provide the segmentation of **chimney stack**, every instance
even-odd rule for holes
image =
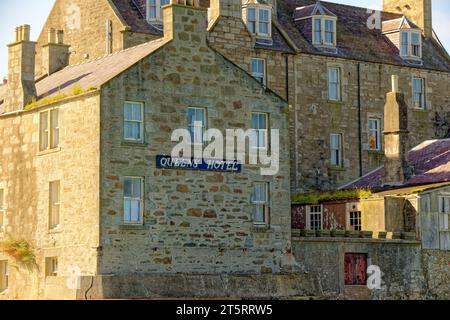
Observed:
[[[23,25],[16,28],[15,33],[15,41],[8,45],[8,78],[6,94],[4,104],[4,110],[6,113],[20,110],[23,110],[24,106],[31,102],[36,95],[35,80],[35,55],[36,43],[31,41],[30,40],[30,25]]]
[[[207,29],[207,9],[199,5],[199,0],[171,0],[170,4],[163,6],[164,38],[173,40],[179,42],[184,42],[187,44],[196,46],[201,45],[206,43]]]
[[[215,20],[220,16],[237,18],[242,19],[242,0],[210,0],[210,20]]]
[[[384,110],[384,118],[385,158],[384,168],[385,172],[383,178],[383,185],[392,185],[390,186],[400,185],[404,183],[407,177],[407,167],[408,169],[407,158],[408,122],[408,108],[405,102],[404,94],[399,92],[398,80],[398,76],[394,75],[392,78],[392,91],[387,94],[385,107]]]
[[[50,75],[62,69],[68,65],[69,61],[69,45],[64,44],[64,31],[51,28],[48,32],[48,43],[42,46],[42,74]]]
[[[383,0],[383,11],[395,13],[404,15],[419,27],[423,30],[424,36],[430,38],[433,36],[432,15],[432,0]]]

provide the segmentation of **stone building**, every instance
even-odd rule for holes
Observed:
[[[339,191],[335,194],[316,196],[319,200],[314,203],[306,198],[298,200],[304,202],[293,205],[292,218],[294,229],[304,230],[303,235],[316,233],[333,234],[348,235],[395,239],[420,239],[424,249],[433,249],[450,250],[450,231],[449,227],[450,207],[450,198],[448,194],[450,183],[450,140],[446,139],[425,141],[409,151],[405,147],[409,138],[408,111],[404,94],[399,92],[398,78],[393,75],[393,90],[386,96],[385,117],[385,148],[386,158],[382,166],[362,177],[342,187],[343,191]]]
[[[199,282],[218,282],[210,288],[216,295],[225,289],[218,279],[236,274],[265,274],[269,283],[276,284],[278,275],[293,269],[290,224],[288,107],[285,101],[207,44],[207,10],[194,5],[172,4],[164,8],[164,37],[111,55],[69,66],[29,85],[29,91],[22,85],[33,69],[35,43],[29,40],[29,26],[18,27],[16,41],[9,46],[10,59],[7,95],[17,93],[17,100],[6,98],[0,118],[1,148],[0,172],[1,218],[0,239],[10,241],[24,239],[34,248],[35,262],[27,265],[0,253],[2,279],[8,277],[8,288],[0,294],[0,298],[83,298],[92,289],[92,297],[132,296],[152,282],[163,281],[160,274],[173,277],[171,283],[152,287],[152,295],[173,293],[190,275],[192,283],[183,286],[184,296],[195,293]],[[242,163],[240,172],[227,170],[184,170],[159,163],[160,156],[169,155],[176,143],[171,141],[172,131],[190,127],[193,113],[202,130],[210,128],[221,130],[254,128],[254,118],[263,115],[270,121],[270,129],[278,129],[280,138],[279,169],[276,175],[261,175],[261,165]],[[80,287],[67,286],[68,277],[79,272]],[[238,290],[242,281],[252,281],[250,277],[234,280],[227,290]],[[60,46],[64,44],[49,42],[47,46]],[[130,286],[124,294],[122,286]]]
[[[384,95],[389,89],[389,77],[393,74],[399,75],[401,88],[406,94],[406,101],[410,109],[409,120],[411,127],[409,149],[425,140],[445,137],[450,129],[448,97],[448,89],[450,65],[449,57],[432,28],[431,0],[383,0],[383,12],[379,13],[362,8],[314,0],[201,0],[200,5],[209,9],[208,43],[232,61],[250,73],[290,103],[291,169],[292,192],[329,190],[362,176],[380,165],[383,160],[383,117]],[[129,0],[87,1],[57,0],[38,40],[36,75],[46,74],[41,64],[40,47],[46,42],[47,29],[63,29],[68,42],[72,45],[69,59],[71,64],[127,48],[162,36],[163,18],[160,9],[168,0]]]
[[[381,14],[361,8],[313,0],[171,0],[69,0],[57,0],[36,43],[29,40],[29,26],[18,27],[15,40],[8,48],[10,56],[8,82],[0,86],[0,240],[12,239],[0,257],[0,298],[55,298],[236,297],[286,297],[291,296],[352,297],[349,287],[367,289],[363,265],[378,264],[389,278],[389,287],[370,293],[372,298],[449,298],[448,252],[423,251],[419,241],[406,239],[330,238],[309,239],[291,231],[290,191],[329,190],[368,174],[385,162],[384,107],[392,73],[398,75],[410,132],[403,151],[427,140],[446,136],[450,132],[449,83],[450,59],[431,27],[431,0],[384,0]],[[276,176],[260,176],[260,166],[242,164],[241,172],[180,170],[165,165],[175,144],[169,140],[174,129],[189,128],[195,138],[196,120],[202,129],[247,129],[256,125],[258,130],[280,129],[280,170]],[[30,262],[12,259],[19,245],[23,253],[36,255]]]

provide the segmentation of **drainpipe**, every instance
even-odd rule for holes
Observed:
[[[287,53],[285,56],[285,84],[286,102],[287,100],[289,104],[289,57]]]
[[[358,96],[358,129],[359,149],[358,147],[359,155],[359,172],[361,178],[363,175],[363,168],[362,151],[363,153],[362,146],[362,125],[361,94],[361,65],[359,62],[357,66]]]

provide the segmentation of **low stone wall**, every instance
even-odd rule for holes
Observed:
[[[283,299],[297,297],[305,297],[314,296],[317,291],[310,277],[304,273],[285,274],[234,275],[228,274],[217,275],[199,274],[166,274],[132,275],[121,275],[86,277],[81,280],[82,285],[77,294],[77,299],[136,299],[181,298],[190,298],[194,299],[209,298],[234,299],[247,298]]]
[[[450,252],[421,250],[420,241],[398,240],[389,240],[346,238],[315,238],[293,237],[293,252],[298,263],[303,266],[318,290],[317,297],[324,297],[332,299],[450,299]],[[368,258],[367,264],[380,267],[382,274],[382,284],[380,290],[370,290],[364,286],[344,286],[344,261],[345,253],[366,253]]]

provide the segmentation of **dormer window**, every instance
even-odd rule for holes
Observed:
[[[313,44],[318,45],[336,46],[336,21],[334,18],[322,17],[315,17],[313,25]]]
[[[163,18],[162,10],[162,6],[169,4],[170,0],[147,0],[147,21],[151,23],[158,22],[162,22]]]
[[[422,39],[421,32],[420,28],[413,23],[405,17],[400,18],[386,21],[384,20],[382,30],[384,35],[398,48],[401,58],[415,62],[420,60],[422,57]]]
[[[422,56],[422,50],[421,35],[419,32],[403,31],[401,33],[401,45],[400,52],[402,57],[419,58],[423,57]]]
[[[254,3],[250,5],[244,5],[243,10],[243,15],[247,25],[248,31],[258,37],[267,38],[271,37],[271,13],[272,8],[270,6]]]
[[[329,10],[318,0],[315,4],[296,8],[294,15],[294,19],[296,24],[299,29],[310,42],[320,50],[332,53],[332,52],[336,52],[337,40],[337,16]]]

